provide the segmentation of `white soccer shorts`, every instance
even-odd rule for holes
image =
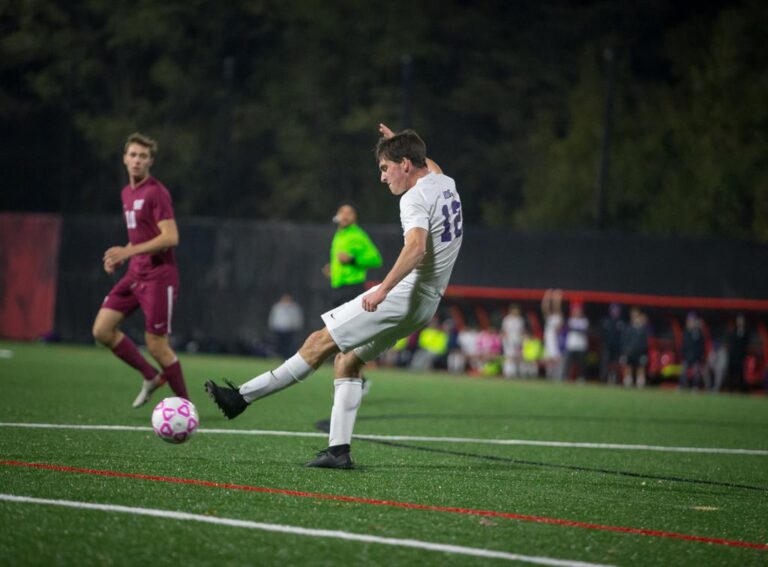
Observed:
[[[333,340],[344,353],[354,350],[355,354],[365,362],[369,362],[394,345],[396,341],[411,334],[428,324],[437,310],[441,297],[437,291],[429,288],[415,287],[411,284],[402,282],[391,290],[387,297],[374,312],[364,311],[362,304],[362,297],[374,290],[377,286],[367,291],[348,302],[323,314],[322,318]]]

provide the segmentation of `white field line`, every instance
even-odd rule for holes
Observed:
[[[550,441],[515,439],[494,439],[451,437],[408,436],[363,434],[353,436],[357,439],[380,441],[424,442],[530,446],[543,447],[574,448],[689,453],[722,454],[768,456],[768,450],[732,448],[718,448],[669,446],[630,444]],[[152,432],[152,427],[135,426],[26,423],[0,422],[0,427],[55,429],[133,431]],[[326,438],[328,434],[319,432],[304,432],[269,430],[209,429],[202,428],[197,432],[207,434],[217,434],[300,437],[305,438]]]
[[[277,524],[273,524],[228,518],[222,518],[176,511],[64,500],[45,499],[0,493],[0,501],[44,505],[155,517],[181,521],[191,521],[211,524],[319,538],[328,538],[417,549],[452,554],[524,562],[533,564],[566,567],[604,567],[600,564],[558,559],[541,556],[533,556],[476,548],[409,539],[391,538],[333,530],[317,529]]]

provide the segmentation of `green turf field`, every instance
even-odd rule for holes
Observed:
[[[129,406],[140,386],[139,377],[102,348],[0,343],[0,525],[0,565],[483,565],[522,561],[547,564],[684,565],[768,565],[768,398],[524,382],[381,370],[369,371],[373,385],[360,410],[355,434],[383,436],[354,442],[355,471],[305,469],[301,465],[326,444],[326,438],[312,436],[331,414],[331,367],[325,367],[303,384],[258,402],[235,421],[226,421],[203,393],[202,384],[209,377],[228,377],[240,382],[275,365],[275,360],[185,355],[182,360],[202,429],[185,445],[163,444],[149,429],[25,428],[11,423],[149,427],[152,404],[135,411]],[[205,429],[224,429],[298,432],[300,436],[242,435]],[[146,516],[142,508],[200,515],[186,518]],[[564,446],[537,444],[492,444],[488,440],[560,441]],[[107,505],[103,510],[62,506],[62,501]],[[694,452],[673,448],[744,449],[750,452]],[[579,443],[617,444],[625,447],[584,447]],[[10,496],[32,497],[46,501],[9,501]],[[262,492],[244,487],[274,488],[285,492]],[[655,451],[638,445],[671,448]]]

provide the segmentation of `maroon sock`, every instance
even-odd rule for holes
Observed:
[[[132,340],[125,334],[123,338],[112,350],[115,355],[126,363],[139,371],[143,376],[145,380],[150,380],[157,376],[158,372],[142,355]]]
[[[173,392],[179,397],[189,399],[180,363],[177,359],[175,362],[168,366],[163,368],[163,374]]]

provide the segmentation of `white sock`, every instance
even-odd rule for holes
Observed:
[[[334,403],[331,416],[329,436],[329,447],[340,445],[351,444],[351,439],[357,412],[362,400],[362,378],[341,378],[334,380]]]
[[[241,386],[239,391],[246,401],[249,403],[273,393],[298,383],[314,372],[313,368],[297,353],[286,361],[276,369],[262,374],[252,379]]]

